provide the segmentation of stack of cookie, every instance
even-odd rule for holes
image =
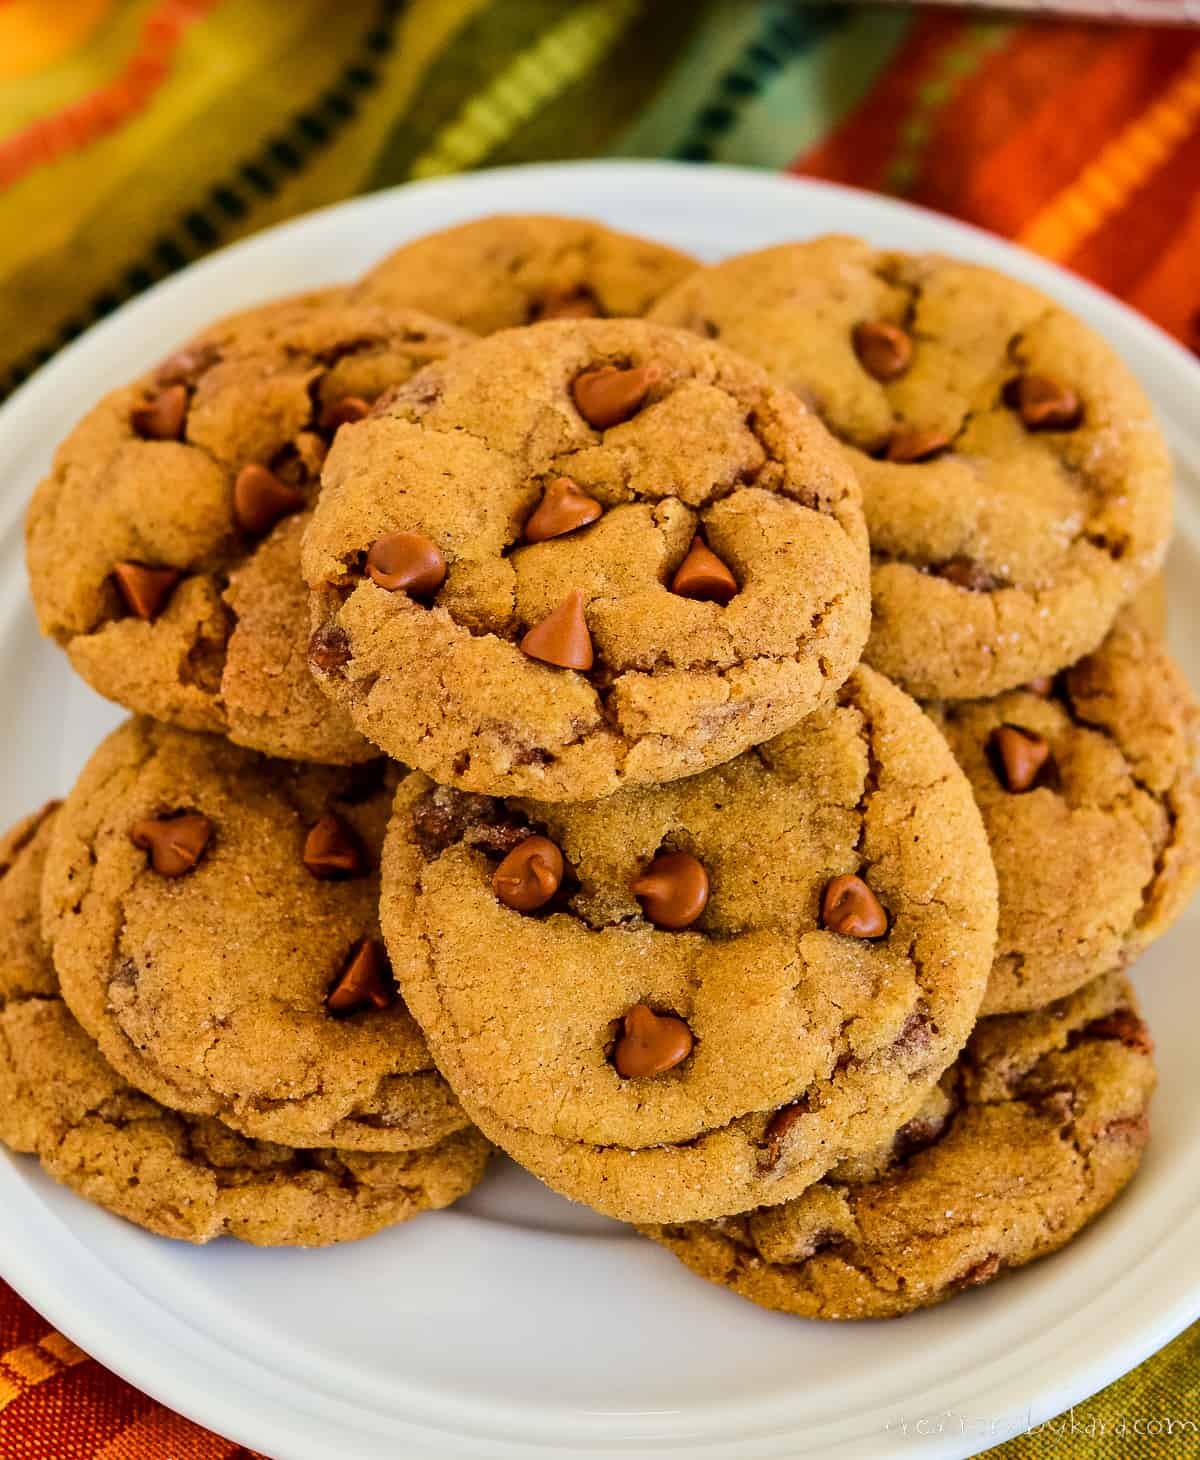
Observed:
[[[1175,919],[1200,877],[1199,711],[1164,646],[1156,579],[1170,530],[1170,462],[1145,398],[1108,346],[1050,300],[989,270],[835,238],[759,251],[708,269],[665,247],[571,219],[497,217],[409,243],[357,284],[269,304],[214,325],[144,378],[104,399],[63,445],[29,512],[28,561],[38,617],[89,683],[136,714],[100,747],[67,800],[17,828],[0,850],[0,1137],[94,1200],[169,1236],[318,1244],[362,1235],[468,1191],[494,1143],[560,1193],[636,1226],[700,1274],[766,1306],[823,1318],[903,1314],[1066,1243],[1133,1176],[1147,1142],[1153,1049],[1124,970]]]

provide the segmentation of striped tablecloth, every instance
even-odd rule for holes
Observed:
[[[216,0],[0,0],[0,393],[10,390],[67,340],[132,295],[214,247],[315,206],[409,179],[522,160],[600,156],[660,156],[739,163],[829,178],[911,199],[986,227],[1089,276],[1200,352],[1200,32],[1163,25],[1123,28],[948,8],[860,7],[730,0]],[[242,1460],[251,1453],[190,1424],[107,1373],[0,1284],[0,1460]],[[1056,1425],[1008,1442],[995,1452],[1007,1458],[1200,1455],[1200,1326]]]

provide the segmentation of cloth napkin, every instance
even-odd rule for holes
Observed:
[[[68,340],[146,286],[219,245],[330,201],[404,181],[499,164],[570,157],[651,156],[737,163],[822,177],[896,195],[977,223],[1089,276],[1200,352],[1200,33],[1179,26],[1115,27],[969,10],[839,6],[736,0],[286,0],[0,0],[0,395],[12,389]],[[0,1460],[245,1460],[253,1453],[197,1427],[106,1372],[0,1283]],[[920,1454],[920,1435],[962,1429],[1003,1459],[1200,1455],[1200,1324],[1122,1380],[1062,1418],[1012,1439],[1021,1416],[915,1415],[908,1447]]]

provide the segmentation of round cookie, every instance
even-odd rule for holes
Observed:
[[[1168,452],[1143,391],[1106,342],[1042,293],[993,271],[947,258],[880,251],[852,238],[829,237],[742,255],[685,279],[652,313],[661,322],[689,326],[748,355],[805,398],[850,451],[862,484],[873,557],[873,623],[865,659],[920,698],[971,698],[1001,693],[1039,675],[1055,672],[1095,649],[1122,607],[1160,566],[1171,526],[1171,471]]]
[[[470,337],[445,323],[410,311],[395,314],[351,299],[345,289],[329,289],[278,301],[231,317],[202,332],[152,373],[106,396],[59,447],[51,473],[36,489],[26,521],[27,562],[41,629],[64,646],[74,667],[97,691],[137,712],[188,728],[227,734],[236,742],[274,755],[343,764],[370,759],[375,752],[312,683],[306,660],[309,609],[299,570],[300,541],[324,456],[340,417],[362,412],[377,395]]]
[[[790,394],[770,387],[762,371],[717,346],[637,320],[552,321],[490,336],[427,370],[380,402],[370,418],[340,433],[326,464],[320,501],[304,541],[304,571],[314,595],[313,671],[368,739],[441,782],[474,791],[562,800],[604,796],[621,785],[653,783],[695,773],[779,732],[830,700],[860,655],[869,623],[868,560],[857,485],[836,443]]]
[[[1001,895],[997,952],[982,1011],[987,1014],[1035,1009],[1074,990],[1100,974],[1125,968],[1176,920],[1200,881],[1200,781],[1195,768],[1200,712],[1185,677],[1160,640],[1126,612],[1098,650],[1055,679],[984,701],[951,703],[928,707],[973,786],[989,837]]]
[[[843,1164],[792,1202],[715,1222],[641,1228],[702,1277],[766,1308],[814,1319],[888,1318],[929,1306],[1059,1249],[1114,1200],[1138,1168],[1149,1137],[1148,1109],[1155,1082],[1150,1038],[1125,978],[1108,974],[1045,1010],[981,1020],[963,1056],[925,1106],[873,1159]]]
[[[612,230],[593,220],[543,215],[498,215],[470,221],[414,240],[389,254],[364,277],[358,293],[390,309],[415,308],[481,334],[555,317],[643,316],[659,297],[698,267],[695,259],[663,244]]]
[[[342,770],[269,760],[220,740],[136,719],[116,730],[93,755],[58,817],[43,890],[44,927],[67,1004],[116,1071],[170,1108],[214,1117],[249,1136],[288,1144],[388,1152],[423,1147],[466,1126],[467,1119],[436,1070],[420,1032],[395,991],[379,939],[377,863],[394,782],[382,763]]]
[[[59,998],[50,952],[39,936],[38,900],[55,811],[49,806],[0,840],[0,1141],[17,1151],[35,1154],[50,1176],[105,1208],[156,1233],[199,1243],[226,1233],[256,1244],[319,1246],[363,1237],[424,1211],[447,1206],[471,1189],[481,1177],[490,1148],[478,1132],[465,1129],[424,1148],[389,1155],[327,1149],[303,1151],[244,1138],[214,1119],[178,1115],[131,1087],[110,1067]]]
[[[381,920],[398,982],[463,1106],[488,1136],[555,1189],[626,1221],[694,1220],[790,1199],[844,1156],[877,1146],[909,1118],[958,1053],[972,1028],[994,951],[996,887],[983,829],[967,783],[932,724],[905,694],[869,669],[859,669],[830,708],[721,768],[661,787],[626,790],[598,803],[559,805],[465,795],[413,774],[401,784],[384,848]]]

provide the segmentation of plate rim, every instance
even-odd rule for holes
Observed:
[[[953,251],[960,240],[964,250],[1030,280],[1083,312],[1101,332],[1131,338],[1161,373],[1151,391],[1161,410],[1167,395],[1174,404],[1169,423],[1179,431],[1181,411],[1200,386],[1200,363],[1153,323],[1097,286],[984,230],[898,199],[821,180],[724,165],[600,159],[591,161],[529,164],[412,183],[346,200],[268,228],[218,250],[131,300],[58,353],[0,407],[0,461],[6,460],[13,440],[19,465],[22,441],[55,389],[177,295],[188,296],[211,275],[222,279],[243,256],[294,243],[337,217],[350,227],[357,216],[399,208],[419,226],[422,200],[465,199],[462,217],[504,210],[494,196],[519,179],[520,189],[540,187],[558,207],[554,184],[565,179],[572,187],[590,175],[630,188],[689,190],[702,183],[770,192],[795,204],[807,193],[821,194],[850,215],[866,210],[877,216],[921,215]],[[229,1372],[212,1363],[220,1347],[197,1329],[187,1335],[190,1365],[182,1372],[163,1359],[181,1346],[175,1339],[157,1347],[150,1335],[188,1321],[150,1298],[116,1270],[93,1262],[91,1275],[122,1294],[120,1329],[70,1291],[68,1278],[85,1247],[81,1237],[48,1208],[43,1208],[70,1244],[71,1262],[52,1265],[36,1242],[37,1226],[22,1227],[16,1214],[29,1200],[13,1203],[15,1164],[0,1162],[0,1263],[5,1279],[46,1318],[107,1367],[176,1411],[239,1442],[275,1455],[281,1438],[295,1457],[327,1453],[308,1446],[313,1434],[265,1406],[249,1370],[232,1386]],[[1138,1314],[1120,1337],[1099,1342],[1090,1358],[1043,1390],[1038,1407],[1052,1417],[1134,1367],[1200,1315],[1200,1265],[1193,1261],[1192,1286],[1165,1299],[1161,1283],[1144,1282],[1142,1261],[1116,1279],[1101,1301],[1086,1305],[1110,1313],[1120,1291],[1125,1315]],[[1048,1360],[1041,1345],[1015,1375],[1007,1370],[971,1398],[1000,1412],[1012,1411],[1011,1390],[1021,1377]],[[767,1455],[775,1450],[753,1448],[764,1436],[710,1446],[683,1433],[652,1442],[657,1453],[685,1443],[693,1453]],[[1200,1211],[1188,1210],[1154,1254],[1160,1273],[1167,1254],[1186,1253],[1200,1234]],[[391,1441],[476,1443],[478,1436],[413,1422],[411,1435],[390,1429]],[[541,1454],[548,1442],[487,1437],[486,1455]],[[979,1452],[947,1435],[943,1444],[924,1438],[921,1454],[946,1460]],[[15,492],[0,514],[0,535],[6,536],[23,518],[26,500]],[[297,1415],[307,1407],[300,1385],[270,1369],[271,1385],[292,1390]],[[623,1446],[570,1450],[578,1456],[635,1452]],[[1185,426],[1189,460],[1200,460],[1200,438]],[[853,1436],[828,1454],[885,1453],[856,1448]],[[1054,1360],[1069,1343],[1063,1319],[1043,1339],[1062,1334],[1066,1342],[1054,1345]],[[131,1340],[129,1319],[135,1312],[142,1321]],[[1175,1262],[1176,1278],[1188,1263]],[[349,1432],[337,1421],[343,1443]],[[788,1440],[787,1431],[766,1438]]]

